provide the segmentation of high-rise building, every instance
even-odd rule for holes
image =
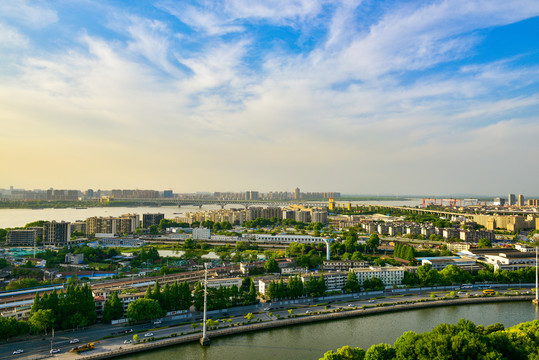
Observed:
[[[498,206],[504,206],[505,204],[505,199],[504,199],[500,197],[496,197],[495,199],[494,197],[493,205]]]
[[[147,213],[148,214],[143,214],[142,225],[143,228],[148,229],[150,226],[155,225],[159,225],[160,221],[164,218],[164,214],[160,213],[157,213],[153,214]]]
[[[257,191],[247,191],[246,194],[246,200],[258,200],[259,198],[259,192]]]
[[[518,196],[518,206],[521,207],[525,206],[525,200],[524,195],[520,194]]]
[[[508,201],[507,205],[510,206],[514,206],[516,203],[516,198],[514,194],[509,194],[508,197]]]
[[[294,199],[296,200],[300,200],[301,198],[301,193],[299,188],[296,188],[294,191]]]
[[[66,246],[71,234],[71,227],[69,222],[60,222],[53,221],[44,223],[43,228],[43,244],[46,245],[60,247]]]

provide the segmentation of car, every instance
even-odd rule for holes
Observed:
[[[50,352],[52,354],[60,353],[62,351],[59,349],[51,349]]]
[[[25,351],[22,349],[18,349],[14,351],[13,350],[13,355],[15,355],[23,353]]]
[[[122,343],[126,344],[130,344],[133,343],[133,340],[127,339]]]
[[[156,320],[158,321],[154,321],[154,325],[158,325],[163,323],[162,322],[161,320]]]
[[[351,304],[348,304],[348,307],[353,307],[355,305]]]
[[[133,329],[128,329],[130,330],[126,330],[124,331],[126,334],[134,332],[133,331]]]
[[[153,335],[153,333],[149,332],[144,335],[146,337],[152,337]]]
[[[466,293],[462,291],[458,291],[457,294],[464,294]]]
[[[70,344],[80,343],[78,342],[81,340],[77,339],[72,339],[71,341],[70,339]]]
[[[372,300],[367,301],[370,303],[374,303],[375,301],[371,299]]]
[[[262,310],[267,311],[271,310],[271,308],[267,307]]]

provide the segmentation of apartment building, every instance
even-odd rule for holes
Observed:
[[[53,221],[44,223],[43,228],[43,244],[46,246],[52,246],[61,247],[66,246],[70,238],[71,232],[71,226],[69,222],[60,222]]]

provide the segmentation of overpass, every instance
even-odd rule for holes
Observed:
[[[239,205],[244,207],[247,209],[252,206],[265,206],[286,207],[290,205],[302,205],[316,207],[328,206],[328,203],[321,200],[241,200],[209,199],[169,199],[165,198],[149,199],[117,198],[114,198],[109,200],[112,203],[116,201],[128,201],[140,203],[142,205],[145,203],[159,205],[159,206],[166,205],[175,205],[179,207],[187,205],[196,206],[200,208],[205,205],[219,205],[223,210],[226,205]]]

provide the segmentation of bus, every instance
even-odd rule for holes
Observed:
[[[491,289],[487,289],[483,290],[483,293],[487,295],[494,295],[495,293],[495,291]]]

